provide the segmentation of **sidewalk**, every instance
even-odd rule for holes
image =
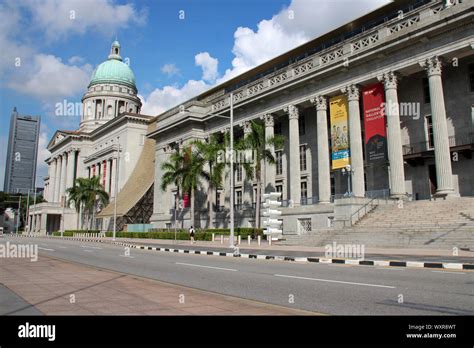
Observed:
[[[37,262],[32,262],[28,259],[5,258],[0,264],[0,283],[4,285],[3,294],[9,294],[8,299],[17,298],[16,302],[9,301],[4,303],[0,302],[0,315],[36,314],[53,315],[318,315],[316,313],[232,297],[138,277],[56,259],[42,255]]]

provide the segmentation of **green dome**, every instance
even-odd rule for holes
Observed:
[[[100,64],[95,70],[92,75],[91,81],[89,87],[93,85],[107,83],[113,83],[126,85],[132,87],[136,90],[135,78],[134,74],[128,65],[122,62],[122,59],[119,52],[120,48],[120,44],[116,41],[112,45],[112,49],[107,61]]]

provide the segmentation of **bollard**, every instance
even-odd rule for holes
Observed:
[[[221,235],[221,244],[224,244],[224,235]]]
[[[242,244],[241,243],[241,235],[238,235],[238,245]]]
[[[261,237],[259,234],[258,239],[258,244],[260,247],[261,243]]]
[[[216,241],[215,240],[215,233],[212,233],[212,242]]]
[[[248,245],[252,244],[251,243],[251,237],[249,234],[247,238],[248,240]]]
[[[271,247],[272,244],[272,237],[269,235],[267,235],[268,239],[268,242]]]

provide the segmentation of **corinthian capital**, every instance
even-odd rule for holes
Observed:
[[[274,116],[271,114],[264,114],[260,117],[264,120],[265,127],[274,127]]]
[[[292,104],[290,104],[284,108],[284,112],[289,114],[289,119],[298,119],[299,117],[299,112],[298,108],[294,105]]]
[[[442,69],[442,62],[438,56],[434,56],[418,63],[427,71],[428,77],[439,75],[441,75]]]
[[[313,105],[315,105],[317,110],[320,111],[326,111],[327,109],[327,99],[326,97],[321,95],[317,95],[317,96],[311,98],[310,101]]]
[[[359,99],[359,90],[358,86],[354,84],[351,84],[347,86],[342,88],[341,91],[343,93],[347,95],[349,101],[358,101]]]
[[[397,89],[398,84],[399,76],[398,74],[392,71],[383,74],[377,77],[378,80],[383,83],[386,90],[389,89]]]

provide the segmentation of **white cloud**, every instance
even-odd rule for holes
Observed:
[[[234,34],[234,39],[232,67],[226,70],[223,77],[216,82],[223,82],[308,41],[313,38],[324,34],[372,10],[390,2],[390,0],[360,0],[356,2],[352,0],[318,0],[316,4],[315,0],[292,0],[291,4],[270,19],[259,22],[255,31],[247,27],[239,27]]]
[[[176,64],[165,64],[161,69],[161,71],[170,77],[174,75],[179,74],[180,70],[174,65]]]
[[[203,75],[202,76],[203,80],[211,82],[215,81],[218,75],[218,59],[214,58],[207,52],[201,52],[195,56],[195,64],[201,67]]]
[[[247,27],[238,27],[234,34],[234,45],[232,51],[234,55],[231,68],[227,69],[220,78],[218,74],[218,60],[214,58],[207,52],[198,53],[195,57],[195,64],[201,67],[203,73],[201,81],[190,80],[183,87],[169,86],[154,90],[147,98],[142,99],[143,103],[142,112],[146,114],[156,115],[165,111],[217,84],[221,83],[244,72],[312,39],[336,28],[391,1],[389,0],[360,0],[356,2],[352,0],[318,0],[317,6],[315,0],[292,0],[289,6],[284,8],[270,19],[266,19],[259,22],[255,31]]]
[[[156,89],[145,98],[140,95],[143,105],[141,111],[141,113],[149,115],[157,115],[203,92],[211,87],[203,81],[190,80],[181,87],[173,86],[165,86],[165,87]]]
[[[33,25],[43,32],[48,40],[56,40],[65,37],[70,33],[83,34],[89,30],[110,36],[117,33],[118,29],[127,27],[130,25],[143,25],[147,20],[147,10],[137,10],[133,4],[115,4],[110,0],[20,0],[20,5],[29,11],[32,17]]]
[[[61,59],[52,55],[38,54],[33,57],[32,65],[24,66],[13,76],[8,85],[11,88],[19,92],[39,99],[45,102],[58,99],[74,95],[78,93],[84,92],[89,82],[92,71],[92,66],[88,64],[79,66],[64,64]]]
[[[48,174],[48,166],[45,161],[51,154],[46,148],[49,142],[50,138],[48,134],[48,130],[46,124],[42,123],[40,131],[38,146],[37,167],[37,175],[43,177]],[[37,178],[37,186],[41,187],[44,183],[43,178]]]

